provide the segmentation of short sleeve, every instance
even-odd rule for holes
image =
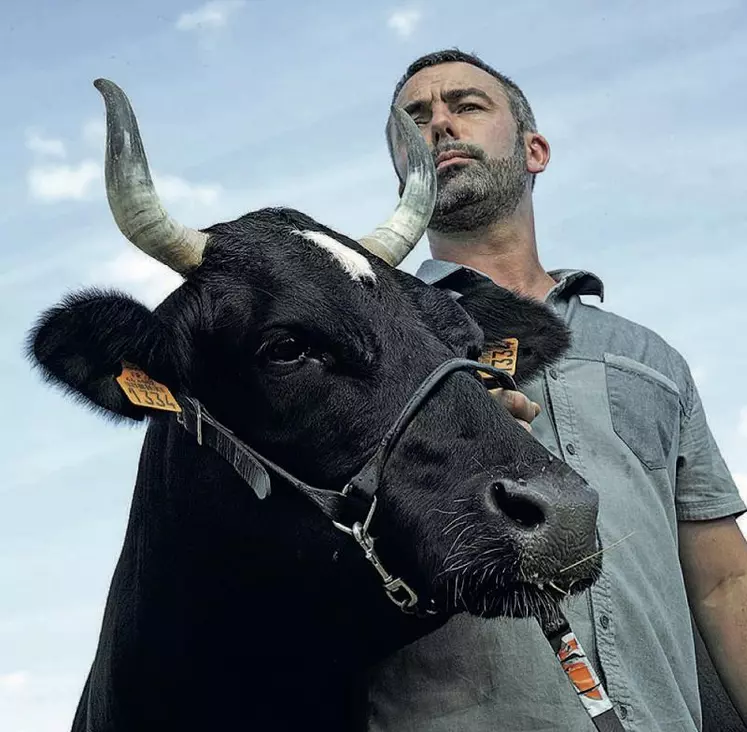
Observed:
[[[680,440],[676,473],[675,498],[678,520],[707,520],[740,515],[747,510],[733,478],[711,433],[699,394],[688,372],[690,397],[688,408],[682,412]]]

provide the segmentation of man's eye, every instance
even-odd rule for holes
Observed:
[[[265,361],[273,363],[292,363],[300,360],[310,350],[308,345],[291,336],[287,336],[280,339],[269,341],[262,345],[258,353]]]

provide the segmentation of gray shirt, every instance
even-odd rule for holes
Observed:
[[[599,537],[603,547],[633,534],[605,554],[600,582],[567,606],[567,618],[598,670],[626,730],[638,732],[694,732],[702,727],[691,621],[678,556],[677,521],[712,519],[741,513],[746,509],[712,436],[691,373],[683,357],[652,331],[580,300],[581,295],[603,296],[603,285],[595,275],[583,271],[563,270],[550,273],[557,282],[545,300],[566,321],[572,332],[572,346],[565,357],[522,390],[543,409],[533,423],[533,436],[587,479],[600,495]],[[524,732],[593,732],[593,728],[534,620],[483,620],[460,614],[436,632],[398,652],[375,671],[370,689],[372,732]],[[449,288],[448,276],[460,267],[450,262],[427,260],[417,273],[422,280]]]

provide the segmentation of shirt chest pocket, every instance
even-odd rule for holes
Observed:
[[[644,364],[623,356],[604,353],[605,372],[609,406],[613,429],[618,436],[650,471],[666,467],[679,427],[679,389],[671,379]]]

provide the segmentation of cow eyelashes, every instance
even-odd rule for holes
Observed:
[[[256,355],[262,365],[274,366],[288,366],[299,365],[308,359],[314,359],[326,363],[330,360],[329,355],[315,348],[308,342],[296,336],[284,334],[284,335],[271,337],[264,341],[258,350]]]
[[[271,338],[263,342],[257,352],[257,356],[262,363],[267,364],[290,364],[301,361],[311,350],[308,344],[293,336],[287,335],[279,337]]]
[[[269,343],[262,353],[267,361],[279,363],[285,363],[297,361],[305,355],[309,350],[308,346],[300,342],[294,337],[288,336]]]

